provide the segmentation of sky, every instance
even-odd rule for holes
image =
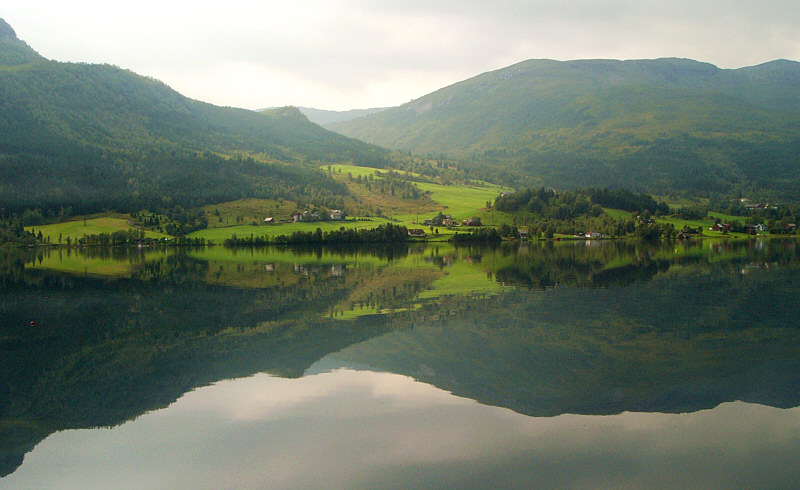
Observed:
[[[22,39],[46,58],[59,61],[112,64],[162,81],[186,96],[218,105],[255,109],[290,105],[339,110],[400,105],[458,81],[528,59],[644,59],[675,56],[713,63],[722,68],[739,68],[781,58],[800,60],[800,4],[797,0],[526,0],[399,0],[191,1],[4,0],[0,13]]]

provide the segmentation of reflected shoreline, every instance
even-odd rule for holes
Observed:
[[[398,373],[486,405],[509,408],[523,415],[552,417],[566,413],[695,412],[737,400],[784,408],[800,406],[800,333],[797,329],[800,255],[792,239],[765,242],[709,243],[682,246],[625,242],[544,244],[524,247],[428,246],[347,249],[282,247],[230,250],[219,247],[201,249],[43,251],[0,251],[0,442],[0,475],[15,471],[28,451],[49,434],[64,429],[113,426],[173,403],[189,391],[224,380],[266,372],[288,379],[301,379],[314,365]]]

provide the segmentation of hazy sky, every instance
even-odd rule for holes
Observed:
[[[397,105],[472,76],[531,58],[559,59],[684,57],[710,62],[724,68],[739,68],[779,58],[800,59],[800,2],[796,0],[601,0],[425,0],[197,1],[5,0],[0,7],[0,15],[16,30],[17,35],[48,59],[113,64],[163,81],[185,95],[216,104],[254,109],[272,106],[295,105],[337,110]]]

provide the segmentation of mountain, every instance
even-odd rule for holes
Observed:
[[[187,98],[160,82],[113,66],[53,62],[45,59],[17,38],[12,28],[2,21],[0,29],[0,171],[5,176],[0,184],[0,202],[7,212],[35,207],[52,208],[71,206],[77,211],[88,212],[111,208],[123,211],[179,205],[186,207],[246,197],[282,197],[294,200],[301,197],[321,204],[332,197],[347,194],[347,188],[317,169],[325,162],[381,162],[387,151],[331,132],[312,123],[295,108],[282,108],[260,113],[240,109],[219,107]]]
[[[16,34],[12,27],[6,23],[3,19],[0,19],[0,67],[14,66],[44,59],[34,51],[25,43],[17,38]]]
[[[569,61],[531,60],[471,78],[395,108],[328,127],[346,135],[394,149],[469,159],[472,166],[507,183],[573,187],[589,185],[626,186],[661,194],[685,191],[697,194],[751,190],[791,196],[800,180],[800,168],[796,156],[800,147],[800,63],[784,60],[733,70],[721,69],[706,63],[682,59],[660,59],[628,61],[598,60]]]
[[[368,115],[381,112],[387,108],[356,109],[345,111],[337,111],[325,110],[303,107],[299,107],[300,112],[304,114],[310,121],[321,126],[348,121]]]

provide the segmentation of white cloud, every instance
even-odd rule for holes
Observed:
[[[800,2],[778,0],[733,4],[720,0],[701,2],[679,0],[675,2],[618,0],[446,1],[414,0],[400,1],[344,0],[292,2],[231,0],[222,3],[145,1],[126,3],[86,1],[9,0],[1,14],[32,47],[51,59],[115,64],[162,80],[186,95],[218,104],[254,108],[292,104],[338,109],[399,104],[465,78],[531,58],[555,59],[688,57],[727,67],[747,66],[779,58],[800,59]]]

